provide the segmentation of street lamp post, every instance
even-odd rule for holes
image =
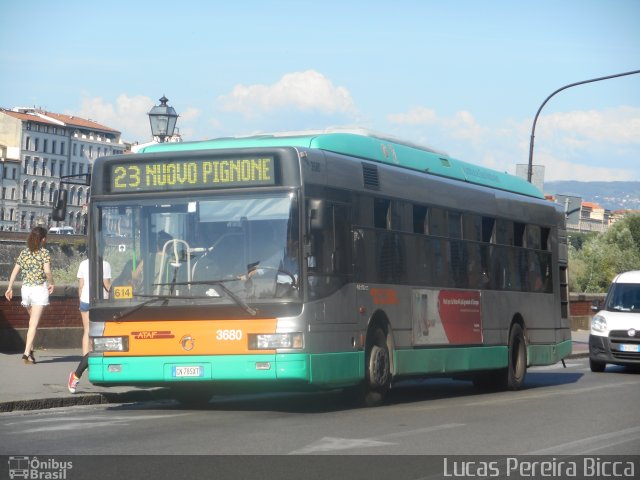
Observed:
[[[177,121],[179,115],[178,115],[173,107],[167,105],[168,100],[164,95],[159,99],[160,105],[153,107],[148,113],[153,137],[157,137],[160,143],[164,142],[173,135]]]
[[[582,81],[563,86],[552,93],[546,98],[539,108],[534,119],[531,132],[529,153],[527,177],[527,181],[531,183],[533,166],[533,156],[534,138],[536,123],[541,110],[552,97],[559,92],[574,86],[608,79],[640,73],[640,70],[633,71],[617,74]]]

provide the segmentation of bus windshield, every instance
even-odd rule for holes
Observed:
[[[248,303],[271,302],[300,298],[299,277],[298,205],[297,196],[291,192],[194,198],[190,197],[155,200],[96,202],[97,214],[101,220],[97,231],[98,247],[111,267],[112,283],[108,297],[101,301],[114,305],[139,304],[144,302],[152,308],[168,304],[238,304],[246,309]],[[165,300],[155,302],[154,298]]]

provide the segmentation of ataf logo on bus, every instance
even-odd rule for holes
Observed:
[[[131,332],[131,334],[135,339],[142,340],[170,339],[175,338],[175,335],[170,331],[137,331],[135,332]]]

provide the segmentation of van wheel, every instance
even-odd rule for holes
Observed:
[[[591,371],[597,373],[603,373],[606,367],[606,363],[597,361],[590,358],[589,361],[590,369]]]

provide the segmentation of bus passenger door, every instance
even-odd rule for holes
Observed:
[[[352,279],[351,240],[351,233],[350,210],[348,205],[321,200],[321,221],[310,225],[309,244],[310,254],[307,258],[309,300],[315,304],[315,322],[332,324],[345,323],[352,323],[357,320],[356,315],[349,312],[354,312],[355,300],[348,287]]]

